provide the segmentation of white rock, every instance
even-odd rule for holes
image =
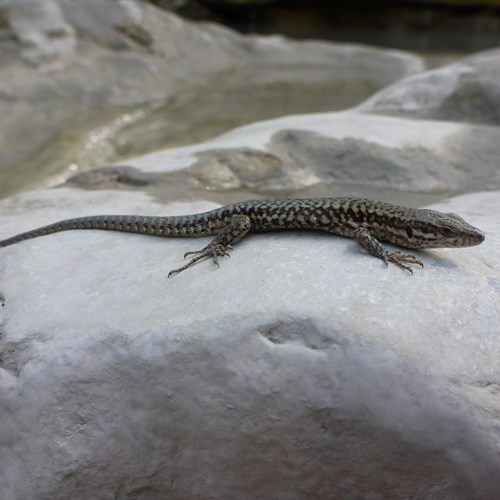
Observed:
[[[66,57],[73,52],[76,44],[74,29],[64,20],[59,4],[56,0],[9,0],[7,4],[7,16],[10,24],[20,42],[26,47],[22,50],[23,58],[32,63],[37,64],[43,61]]]
[[[207,261],[169,280],[167,272],[178,265],[185,250],[201,247],[207,239],[161,239],[119,233],[73,231],[40,238],[0,250],[0,289],[4,299],[0,322],[2,361],[0,376],[0,482],[4,499],[173,498],[318,498],[408,496],[451,498],[494,498],[500,487],[500,407],[498,403],[500,341],[499,192],[462,196],[433,208],[456,212],[487,232],[486,241],[478,247],[419,252],[426,266],[411,276],[362,252],[352,240],[329,235],[297,232],[253,235],[236,245],[232,256],[217,267]],[[70,216],[97,213],[179,214],[213,208],[213,203],[159,205],[140,194],[58,190],[27,194],[0,203],[0,239],[27,228],[27,212],[34,226]]]
[[[273,168],[277,159],[282,163],[286,174],[276,179],[269,179],[263,187],[268,189],[272,181],[274,190],[298,189],[316,184],[330,184],[333,189],[343,184],[376,186],[403,191],[433,193],[500,188],[500,171],[497,166],[500,153],[499,129],[495,127],[439,121],[415,120],[404,118],[373,115],[351,111],[290,116],[255,123],[235,129],[214,139],[193,145],[164,150],[130,160],[126,163],[145,172],[158,173],[180,171],[188,178],[194,174],[187,168],[200,164],[198,155],[220,150],[237,154],[244,148],[251,148],[260,153],[270,154],[269,164]],[[245,185],[244,180],[240,180],[242,187],[254,187]],[[213,182],[213,177],[204,183]]]
[[[213,24],[188,22],[147,2],[128,0],[8,0],[6,18],[13,30],[2,43],[8,48],[0,54],[0,196],[35,186],[46,186],[58,176],[68,176],[76,168],[84,169],[174,144],[185,143],[214,135],[236,123],[310,109],[307,103],[319,110],[335,101],[337,107],[355,104],[377,90],[410,73],[424,69],[423,60],[417,56],[398,51],[343,44],[292,41],[279,37],[245,36]],[[281,91],[301,96],[300,104],[288,104]],[[253,93],[265,94],[268,105],[255,106],[259,98],[248,99]],[[24,61],[27,57],[34,64],[27,66]],[[306,89],[323,89],[321,94]],[[273,98],[273,88],[280,99]]]
[[[497,104],[500,98],[500,49],[494,49],[475,54],[448,65],[405,77],[378,92],[359,107],[362,111],[410,117],[496,125],[500,125],[500,109]]]

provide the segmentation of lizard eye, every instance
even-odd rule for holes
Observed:
[[[412,238],[413,236],[413,230],[411,226],[409,225],[407,225],[406,228],[406,233],[408,237],[408,238]]]
[[[440,231],[443,236],[450,237],[454,234],[452,229],[448,227],[444,226],[445,227],[440,228]]]

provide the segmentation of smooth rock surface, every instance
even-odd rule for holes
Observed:
[[[294,42],[281,37],[242,36],[218,25],[189,22],[145,2],[109,0],[18,0],[6,3],[5,10],[9,27],[0,41],[0,196],[23,188],[52,183],[78,171],[170,145],[184,144],[209,137],[243,123],[291,113],[344,108],[357,104],[376,91],[410,73],[424,68],[422,58],[396,51],[319,42]]]
[[[500,126],[500,49],[493,49],[463,59],[455,63],[404,78],[377,93],[358,108],[362,111],[416,118],[474,123]]]
[[[68,231],[0,249],[0,500],[275,498],[297,499],[378,498],[494,499],[500,490],[500,258],[500,143],[495,107],[483,104],[497,95],[495,50],[399,83],[352,111],[286,117],[241,127],[209,141],[167,150],[75,176],[64,188],[23,194],[0,202],[0,239],[67,217],[109,213],[167,215],[202,212],[223,203],[252,197],[363,195],[414,206],[439,198],[435,209],[457,213],[486,232],[486,241],[478,247],[415,252],[426,266],[412,276],[361,251],[355,241],[326,234],[292,232],[248,236],[219,267],[207,261],[169,280],[167,272],[182,265],[184,252],[203,247],[209,239],[167,239],[100,231]],[[180,112],[169,117],[178,134],[191,122],[182,105],[200,93],[186,88],[210,74],[221,96],[212,109],[219,110],[229,88],[247,81],[252,89],[287,80],[307,66],[309,81],[321,81],[325,73],[313,71],[329,60],[327,74],[350,81],[363,74],[387,83],[422,66],[420,59],[361,47],[289,42],[281,38],[245,37],[215,26],[191,24],[135,1],[23,1],[22,6],[47,7],[43,30],[35,24],[16,24],[19,36],[27,32],[21,54],[44,83],[35,93],[14,52],[0,50],[0,60],[19,81],[16,91],[46,105],[45,112],[22,119],[45,135],[47,145],[74,118],[82,128],[91,120],[96,157],[111,159],[128,133],[141,143],[153,139],[155,127],[133,128],[173,94]],[[132,104],[140,107],[116,120],[113,108],[108,127],[86,113],[107,109],[103,102],[123,110]],[[2,78],[0,100],[13,106],[20,102]],[[6,108],[12,130],[10,154],[15,154],[16,107]],[[266,105],[260,95],[248,91],[251,109]],[[98,70],[92,78],[83,56]],[[82,117],[73,107],[81,99]],[[110,86],[119,73],[127,77]],[[471,194],[446,199],[464,191]]]
[[[323,196],[343,194],[374,196],[378,188],[380,196],[392,196],[400,190],[403,205],[411,193],[441,196],[472,190],[500,189],[500,171],[498,167],[500,152],[499,129],[495,127],[437,121],[415,120],[366,114],[353,111],[294,116],[261,122],[241,127],[212,140],[189,146],[165,150],[130,160],[127,168],[100,169],[88,172],[70,182],[86,187],[123,187],[141,189],[171,199],[198,189],[203,197],[207,191],[231,191],[235,189],[272,196],[276,192],[300,192],[308,196],[307,190],[321,188]]]
[[[494,498],[500,487],[500,420],[498,359],[500,355],[500,249],[499,191],[459,197],[433,208],[456,212],[486,232],[486,241],[479,247],[418,252],[426,267],[411,276],[362,252],[352,240],[324,234],[294,232],[251,236],[236,245],[231,259],[224,259],[219,269],[207,261],[169,280],[167,272],[180,264],[184,251],[203,246],[207,239],[166,239],[118,233],[74,231],[47,236],[0,250],[0,349],[0,481],[3,499],[176,498],[330,498],[335,497]],[[180,214],[213,208],[213,203],[159,205],[141,193],[78,191],[69,188],[27,194],[0,202],[0,238],[65,217],[96,213]]]

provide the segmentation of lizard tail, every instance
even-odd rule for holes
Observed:
[[[218,231],[206,217],[192,216],[170,217],[158,217],[119,215],[105,215],[103,216],[90,216],[65,220],[22,233],[7,239],[0,241],[0,247],[5,247],[26,240],[68,230],[104,230],[119,231],[160,236],[198,236],[214,234]]]
[[[80,229],[98,229],[97,222],[98,217],[86,217],[82,218],[78,218],[61,221],[19,234],[10,238],[0,241],[0,247],[4,247],[26,240],[67,230]]]

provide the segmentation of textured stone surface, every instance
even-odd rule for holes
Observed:
[[[347,189],[358,195],[360,186],[409,192],[441,195],[473,190],[500,188],[500,172],[497,161],[500,155],[499,131],[497,127],[372,115],[351,111],[345,112],[295,116],[260,122],[239,128],[215,139],[191,146],[166,150],[130,160],[128,164],[142,172],[134,178],[143,180],[145,190],[157,187],[174,196],[194,189],[228,191],[236,189],[267,194],[308,189],[321,186],[325,194],[341,194]],[[78,180],[81,186],[96,187],[100,182],[109,187],[110,177],[115,180],[120,168],[89,172]],[[122,178],[125,187],[132,187],[130,178],[127,186],[126,169]]]
[[[222,260],[220,268],[207,261],[169,280],[166,274],[183,263],[182,254],[204,246],[209,239],[166,239],[99,231],[69,231],[0,249],[0,500],[275,498],[387,498],[493,499],[500,490],[500,265],[500,177],[497,108],[497,50],[399,82],[352,111],[286,117],[241,127],[207,142],[165,150],[74,177],[66,187],[23,194],[0,202],[0,239],[62,218],[107,213],[170,215],[201,212],[226,202],[261,196],[363,195],[419,207],[426,199],[442,200],[431,208],[457,213],[486,232],[486,241],[478,247],[415,252],[426,266],[410,275],[361,251],[355,241],[326,234],[292,232],[252,235],[237,244],[231,258]],[[0,50],[0,60],[19,81],[16,91],[44,106],[42,114],[30,114],[3,78],[0,96],[11,124],[9,154],[16,154],[16,110],[43,135],[43,142],[24,140],[40,151],[72,120],[86,122],[71,106],[81,102],[82,110],[142,103],[145,89],[161,101],[172,91],[181,103],[196,94],[180,95],[178,89],[204,77],[207,68],[237,88],[239,74],[252,88],[283,80],[277,62],[302,75],[307,62],[309,81],[323,78],[313,70],[329,59],[331,76],[360,83],[355,76],[369,74],[386,83],[419,67],[419,59],[359,47],[287,42],[280,38],[245,38],[218,27],[189,24],[135,2],[38,2],[23,0],[18,8],[46,7],[53,16],[46,26],[16,25],[20,33],[31,33],[17,50]],[[90,142],[111,158],[124,123],[139,123],[147,113],[140,110],[95,130]],[[18,57],[45,82],[34,94]],[[92,55],[98,75],[93,79],[81,59],[72,62],[72,53]],[[138,141],[148,141],[156,128],[127,129]],[[182,113],[172,120],[177,128],[190,123]],[[447,199],[446,195],[479,190],[490,190]],[[47,81],[65,88],[62,98]],[[264,60],[270,71],[253,71]],[[220,86],[219,110],[227,92]],[[113,87],[117,73],[127,76]],[[171,201],[197,198],[193,203]]]
[[[0,481],[4,499],[166,498],[322,498],[384,495],[450,498],[493,498],[499,487],[500,425],[498,361],[500,350],[499,192],[463,196],[433,208],[457,212],[486,232],[486,241],[480,247],[419,252],[426,267],[411,276],[362,253],[352,240],[321,234],[293,233],[254,235],[237,245],[231,259],[224,259],[219,269],[208,261],[170,280],[165,276],[180,263],[184,251],[201,246],[207,240],[165,239],[107,232],[66,232],[2,249],[0,263],[2,306],[0,310],[1,349],[0,390]],[[1,238],[26,228],[29,213],[31,226],[89,212],[182,213],[212,208],[210,203],[159,205],[136,193],[78,192],[61,189],[29,194],[1,202]]]

